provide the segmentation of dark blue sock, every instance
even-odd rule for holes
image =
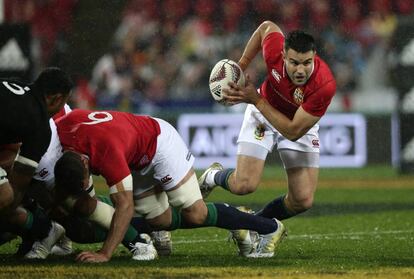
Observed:
[[[230,176],[234,171],[234,169],[224,169],[226,170],[219,171],[215,174],[214,179],[215,184],[220,186],[226,190],[230,191],[228,181],[228,179]]]
[[[267,234],[275,231],[278,227],[276,222],[270,219],[240,211],[234,207],[224,204],[214,203],[217,210],[217,218],[216,227],[222,228],[230,230],[245,229],[256,231],[260,234]]]
[[[279,220],[284,220],[296,215],[296,213],[291,211],[287,209],[284,202],[285,196],[286,195],[284,195],[277,198],[269,203],[262,209],[258,212],[256,214],[257,216],[261,216],[267,218],[275,218]]]
[[[138,234],[146,233],[147,234],[151,233],[153,230],[149,224],[147,222],[144,217],[133,217],[131,220],[130,224],[137,230]]]

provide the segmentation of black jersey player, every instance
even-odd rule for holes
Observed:
[[[51,138],[51,132],[49,122],[50,117],[60,111],[68,99],[73,86],[72,81],[65,72],[58,68],[51,67],[43,70],[33,83],[26,83],[10,79],[0,79],[0,221],[3,230],[7,229],[5,224],[12,226],[17,226],[21,229],[33,228],[39,232],[38,236],[47,236],[55,227],[50,228],[50,220],[40,221],[32,216],[23,208],[19,206],[41,158],[47,149]]]

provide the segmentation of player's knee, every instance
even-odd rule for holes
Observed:
[[[300,213],[309,210],[313,205],[313,196],[309,196],[307,197],[303,197],[298,199],[294,199],[292,203],[294,210],[296,213]]]
[[[157,230],[161,230],[169,228],[171,224],[171,211],[169,210],[167,210],[161,214],[157,216],[146,220],[151,227]]]
[[[258,181],[255,177],[247,176],[237,176],[235,181],[236,187],[232,188],[231,189],[232,192],[236,194],[243,195],[249,194],[255,191],[256,190],[259,183],[259,179]]]
[[[182,209],[182,215],[185,220],[189,223],[195,225],[202,225],[205,221],[207,217],[208,213],[207,207],[206,206],[203,200],[199,200],[189,207],[185,208]]]

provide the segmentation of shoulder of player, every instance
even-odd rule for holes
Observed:
[[[321,58],[317,56],[315,60],[315,66],[316,70],[315,75],[311,80],[311,84],[312,91],[321,89],[322,88],[328,86],[332,86],[332,91],[335,91],[336,85],[335,79],[328,65]]]
[[[281,44],[281,46],[283,46],[285,38],[283,33],[275,31],[276,32],[271,32],[266,35],[263,39],[262,44],[263,44],[267,41],[272,41],[272,43],[276,41],[277,42]]]

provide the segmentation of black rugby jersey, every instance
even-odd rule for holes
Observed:
[[[49,124],[49,117],[44,96],[31,85],[12,80],[0,80],[0,145],[22,142],[18,159],[22,163],[36,167],[42,156],[47,150],[51,137],[51,132]]]

